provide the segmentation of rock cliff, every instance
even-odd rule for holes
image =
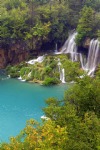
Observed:
[[[0,68],[4,68],[8,65],[18,64],[19,63],[23,61],[28,59],[29,57],[30,51],[29,53],[28,48],[25,43],[18,42],[16,43],[12,43],[8,45],[2,46],[0,46]]]

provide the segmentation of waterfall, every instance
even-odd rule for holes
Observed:
[[[82,69],[85,70],[86,59],[85,61],[83,57],[83,56],[80,52],[79,56]]]
[[[23,82],[27,81],[25,80],[27,79],[22,79],[21,75],[20,77],[18,77],[19,80]]]
[[[56,42],[55,47],[54,54],[61,54],[61,52],[58,52],[58,46]]]
[[[55,53],[59,52],[58,51],[57,43],[56,42],[55,49]]]
[[[62,70],[61,68],[60,75],[60,80],[63,82],[61,83],[66,83],[65,80],[65,72],[64,67]]]
[[[65,54],[69,53],[70,55],[71,60],[73,61],[77,61],[78,59],[77,47],[75,42],[75,38],[77,34],[77,32],[73,32],[75,33],[69,35],[69,37],[66,41],[63,47],[62,48],[61,53],[65,53]]]
[[[29,72],[28,77],[31,77],[32,72],[33,71]]]
[[[62,83],[66,83],[65,80],[65,72],[64,67],[62,70],[61,65],[60,59],[58,59],[58,65],[60,76],[60,80]]]
[[[57,42],[56,44],[56,51],[58,51]]]
[[[97,40],[92,39],[90,43],[88,55],[87,62],[85,68],[85,69],[88,73],[88,75],[93,75],[96,68],[100,62],[100,42]]]
[[[75,42],[75,38],[77,34],[77,32],[72,32],[74,33],[70,34],[68,38],[62,48],[61,52],[58,54],[63,54],[61,53],[68,54],[69,52],[70,56],[71,59],[73,61],[71,62],[78,61],[78,57],[80,60],[81,66],[83,70],[85,70],[88,74],[89,75],[93,75],[96,68],[100,62],[100,44],[99,40],[96,40],[92,39],[90,43],[88,55],[87,60],[85,60],[82,54],[83,53],[78,53],[77,51],[77,47]]]

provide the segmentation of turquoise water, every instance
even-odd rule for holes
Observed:
[[[9,137],[14,136],[15,136],[25,127],[26,121],[27,120],[31,119],[29,118],[34,118],[35,120],[40,121],[40,118],[43,114],[42,108],[45,107],[45,100],[50,97],[55,97],[60,99],[64,98],[63,97],[64,92],[67,88],[66,84],[64,84],[57,86],[52,86],[48,87],[42,86],[38,84],[33,84],[25,82],[20,82],[19,80],[15,79],[9,79],[3,78],[3,80],[0,80],[0,142],[6,141],[8,142]]]

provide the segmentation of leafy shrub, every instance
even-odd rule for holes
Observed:
[[[48,75],[52,70],[52,68],[48,66],[46,67],[44,72]]]
[[[20,74],[22,76],[24,76],[26,71],[26,68],[24,66],[22,69],[21,67]]]
[[[14,72],[12,73],[11,71],[10,76],[12,78],[16,78],[20,76],[19,72]]]
[[[55,68],[57,64],[54,60],[50,65],[51,68]]]
[[[8,74],[13,78],[19,77],[20,75],[18,67],[14,66],[13,67],[9,66],[6,68],[7,74]]]
[[[47,77],[47,79],[46,77],[43,83],[43,85],[52,85],[60,83],[58,82],[60,81],[56,78]]]

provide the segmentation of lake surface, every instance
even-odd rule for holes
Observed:
[[[42,108],[46,106],[45,101],[47,98],[51,97],[55,97],[61,99],[63,98],[64,92],[67,88],[67,86],[66,84],[62,84],[58,86],[50,86],[48,87],[42,86],[38,84],[33,84],[25,82],[20,82],[19,80],[15,79],[6,79],[6,77],[2,77],[1,76],[2,80],[0,78],[0,142],[4,142],[4,141],[8,142],[9,137],[14,136],[15,136],[24,128],[26,124],[26,120],[33,118],[38,121],[40,121],[43,114]]]

